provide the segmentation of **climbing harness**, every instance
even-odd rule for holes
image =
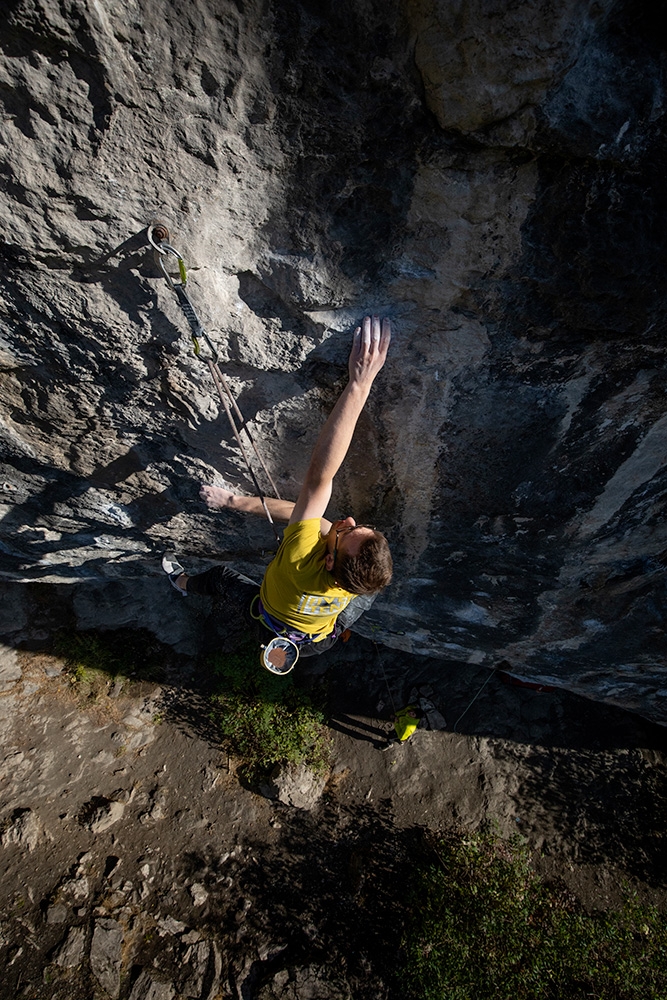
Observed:
[[[259,622],[270,631],[274,633],[275,637],[267,646],[261,645],[261,651],[260,658],[263,665],[273,673],[282,674],[288,673],[293,667],[300,654],[300,647],[313,641],[313,636],[295,629],[290,629],[283,623],[272,617],[263,606],[260,596],[256,593],[250,604],[249,611],[250,617]],[[284,654],[275,654],[276,649],[285,650],[287,654],[287,660],[281,669],[275,669],[276,663],[276,657],[282,658]],[[346,642],[345,633],[337,622],[331,634],[336,639],[340,637]]]
[[[152,223],[147,230],[147,238],[157,255],[157,261],[189,324],[195,357],[207,365],[224,409],[231,428],[268,520],[279,545],[281,541],[281,536],[275,524],[241,438],[241,432],[244,432],[270,484],[276,498],[281,499],[280,494],[259,452],[251,432],[238,406],[226,377],[220,368],[218,354],[203,326],[187,292],[187,272],[183,257],[169,242],[170,236],[167,227],[161,223]],[[178,281],[173,278],[165,263],[170,256],[176,260],[178,269]],[[201,340],[205,343],[209,353],[205,358],[202,354]]]
[[[253,619],[262,623],[268,630],[272,631],[275,635],[287,638],[292,642],[297,645],[304,642],[313,640],[311,636],[296,629],[289,630],[283,623],[274,618],[267,612],[262,603],[259,594],[256,594],[251,601],[249,611],[250,615]]]

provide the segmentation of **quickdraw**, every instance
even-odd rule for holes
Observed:
[[[186,289],[187,273],[184,258],[169,242],[170,236],[167,227],[161,223],[152,223],[147,230],[147,237],[150,244],[157,253],[157,261],[168,284],[174,293],[190,327],[194,353],[197,358],[207,365],[236,440],[255,488],[278,543],[281,538],[270,512],[263,492],[256,477],[240,435],[244,432],[270,484],[276,498],[281,499],[280,494],[259,452],[251,432],[237,404],[225,375],[219,367],[217,352],[202,324]],[[174,278],[165,265],[168,256],[174,257],[178,264],[178,281]],[[200,341],[204,341],[211,356],[203,357]]]

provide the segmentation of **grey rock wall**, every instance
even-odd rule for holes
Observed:
[[[190,266],[190,291],[283,495],[294,497],[319,425],[343,382],[351,329],[369,309],[393,316],[396,338],[336,487],[331,513],[350,512],[387,530],[395,554],[397,578],[360,629],[397,647],[490,666],[504,659],[514,673],[611,701],[666,721],[665,598],[667,419],[665,392],[665,32],[651,4],[528,1],[513,7],[433,0],[347,2],[195,0],[185,6],[159,0],[9,0],[2,39],[0,160],[1,212],[2,576],[13,595],[4,629],[15,643],[32,628],[16,585],[64,584],[90,625],[92,592],[103,625],[140,621],[184,644],[193,623],[163,596],[158,556],[173,544],[194,567],[218,557],[259,578],[273,541],[266,523],[204,512],[196,497],[202,480],[252,488],[202,364],[192,355],[185,321],[142,235],[151,219],[163,219]]]

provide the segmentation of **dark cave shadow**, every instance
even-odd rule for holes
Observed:
[[[358,636],[339,650],[327,678],[332,714],[351,712],[371,720],[391,711],[391,702],[405,704],[412,687],[433,686],[432,700],[448,722],[442,735],[444,760],[451,735],[489,739],[488,752],[505,767],[515,761],[521,769],[522,783],[514,795],[520,820],[522,802],[529,814],[548,813],[549,825],[576,861],[590,863],[611,862],[630,875],[661,885],[667,881],[663,831],[667,826],[667,729],[621,708],[592,701],[561,689],[537,690],[508,683],[499,672],[489,679],[489,670],[427,657],[408,657],[402,652],[382,647],[383,674],[378,668],[377,647]]]
[[[454,725],[488,676],[488,671],[430,658],[406,657],[404,652],[382,647],[384,674],[379,669],[374,643],[354,634],[350,642],[334,647],[315,665],[294,676],[294,683],[315,695],[326,692],[331,728],[372,744],[379,716],[389,722],[392,709],[385,681],[406,699],[411,687],[430,683],[434,690],[432,700],[448,721],[448,730],[432,736],[442,740],[444,769],[452,736],[489,739],[486,750],[507,771],[516,761],[523,784],[512,793],[520,819],[522,802],[533,816],[547,815],[547,827],[560,843],[557,849],[584,863],[610,862],[626,874],[661,884],[665,882],[664,830],[667,826],[667,735],[664,729],[621,709],[598,704],[563,691],[539,692],[506,684],[495,675],[454,730]],[[185,734],[220,751],[224,742],[211,709],[210,696],[217,682],[209,656],[218,651],[231,653],[266,639],[256,622],[249,626],[244,601],[248,593],[230,594],[224,606],[207,598],[180,599],[167,590],[164,601],[165,616],[184,615],[183,621],[200,636],[198,656],[180,655],[147,632],[137,640],[142,651],[154,647],[153,660],[161,664],[161,674],[153,678],[163,685],[163,716]],[[23,584],[31,595],[30,618],[33,630],[53,636],[64,624],[74,628],[73,587]],[[107,615],[106,635],[113,634],[125,648],[140,629],[110,629]],[[352,718],[354,733],[344,724]],[[42,639],[33,648],[49,646]]]
[[[436,657],[412,654],[354,635],[354,642],[336,646],[328,658],[334,668],[328,672],[329,683],[335,691],[334,710],[373,719],[379,716],[389,718],[392,711],[406,706],[412,688],[434,689],[432,700],[448,722],[446,731],[462,735],[505,739],[519,744],[597,751],[640,748],[667,752],[667,728],[618,706],[594,701],[561,688],[542,688],[516,682],[506,672]]]

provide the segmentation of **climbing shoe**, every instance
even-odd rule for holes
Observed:
[[[171,584],[183,597],[187,596],[186,591],[178,585],[177,581],[185,571],[174,555],[170,553],[164,555],[162,561],[162,569],[167,575]]]

